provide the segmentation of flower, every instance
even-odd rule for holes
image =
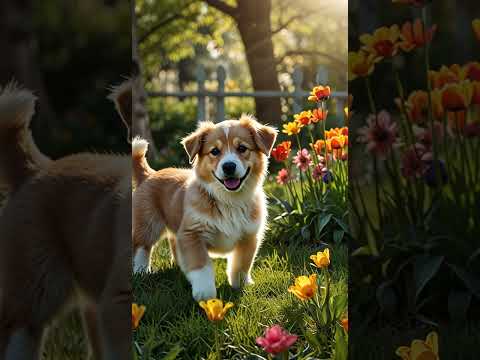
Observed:
[[[399,146],[397,135],[397,125],[391,121],[390,113],[382,111],[376,116],[372,114],[367,118],[367,125],[358,130],[359,135],[357,139],[359,141],[367,144],[366,149],[375,155],[383,157],[393,148]]]
[[[315,102],[327,100],[330,96],[331,94],[331,90],[329,86],[325,86],[319,85],[313,88],[308,99],[309,101],[313,101]]]
[[[393,25],[390,27],[382,27],[375,30],[373,34],[364,34],[360,36],[359,40],[363,45],[362,49],[366,52],[374,55],[376,62],[386,57],[388,58],[392,57],[397,54],[398,46],[398,42],[400,35],[399,29],[397,25]]]
[[[289,173],[287,169],[283,168],[278,173],[276,180],[278,184],[285,185],[289,180]]]
[[[464,72],[465,78],[470,80],[473,81],[480,81],[480,62],[468,62],[464,67]]]
[[[405,4],[417,7],[422,7],[426,5],[427,3],[431,1],[432,0],[392,0],[393,3],[396,3]]]
[[[413,132],[416,138],[421,145],[423,145],[426,150],[429,151],[432,149],[433,141],[433,133],[436,139],[442,139],[444,134],[443,128],[443,124],[439,122],[435,122],[433,128],[433,132],[430,124],[428,128],[417,127],[419,126],[413,126]]]
[[[322,178],[324,173],[324,169],[326,171],[324,164],[319,164],[315,166],[312,172],[312,175],[313,179],[318,180]]]
[[[315,255],[311,255],[310,258],[314,263],[317,268],[327,268],[330,264],[330,253],[328,248],[327,247],[324,251],[320,251]]]
[[[359,77],[365,77],[369,75],[374,71],[375,55],[373,54],[367,53],[363,51],[357,52],[349,52],[348,57],[348,76],[349,82]]]
[[[290,136],[293,135],[300,133],[302,125],[295,121],[294,121],[283,125],[283,129],[282,132],[285,133]]]
[[[257,337],[256,342],[261,347],[267,352],[274,355],[287,351],[297,340],[298,336],[291,334],[278,325],[275,325],[271,327],[266,329],[264,333],[264,337]]]
[[[455,64],[449,67],[444,65],[437,71],[430,70],[429,75],[429,79],[431,83],[433,89],[441,89],[444,85],[457,82],[461,80],[463,73],[458,67],[459,66]]]
[[[306,276],[300,276],[295,279],[295,285],[289,286],[288,291],[292,293],[300,299],[305,300],[311,299],[316,293],[317,289],[317,274],[313,274],[308,277]]]
[[[396,354],[404,360],[439,360],[438,338],[438,334],[435,332],[430,332],[427,336],[425,341],[421,340],[413,340],[410,347],[405,346],[397,347]]]
[[[331,140],[329,139],[325,140],[319,139],[321,140],[318,140],[313,144],[310,145],[315,149],[316,154],[321,155],[323,154],[323,149],[326,147],[327,152],[331,152],[332,151],[331,144]]]
[[[138,304],[134,303],[132,303],[131,308],[132,313],[131,317],[132,321],[132,329],[137,329],[142,318],[145,312],[146,308],[144,305],[139,306]]]
[[[312,160],[310,155],[307,149],[303,149],[298,151],[296,156],[294,157],[293,161],[301,171],[305,172],[312,163]]]
[[[224,307],[223,300],[217,299],[211,299],[207,301],[199,301],[199,305],[205,312],[207,316],[210,321],[219,321],[223,320],[225,315],[228,310],[235,305],[231,302],[227,302]]]
[[[428,113],[428,92],[421,90],[417,90],[419,91],[414,91],[409,95],[405,104],[405,108],[407,112],[409,120],[415,123],[422,123],[426,120]]]
[[[348,145],[348,136],[340,135],[336,136],[333,136],[331,139],[331,145],[332,149],[341,149]]]
[[[401,39],[399,46],[403,51],[408,52],[417,48],[425,46],[426,43],[431,42],[438,26],[434,25],[429,29],[425,29],[423,23],[420,19],[416,19],[413,24],[409,22],[404,23],[401,29]]]
[[[480,41],[480,19],[474,19],[472,22],[472,26],[475,34],[478,40]]]
[[[441,186],[445,185],[448,181],[448,174],[447,174],[444,162],[441,160],[430,160],[425,163],[427,168],[424,175],[424,179],[426,183],[429,187],[435,188],[439,185],[438,180],[441,182]]]
[[[323,175],[322,180],[325,184],[328,184],[333,181],[333,175],[331,171],[330,170],[326,170]]]
[[[472,122],[474,123],[469,123],[465,125],[464,129],[464,133],[465,137],[470,138],[476,137],[480,136],[480,123],[476,122]]]
[[[272,148],[271,154],[276,161],[285,161],[288,157],[290,153],[291,149],[291,142],[289,141],[284,141],[278,145],[273,150]]]
[[[346,332],[348,332],[349,328],[349,326],[348,317],[343,317],[345,318],[342,318],[340,322],[342,327],[343,327]]]
[[[319,108],[312,110],[312,114],[311,121],[312,123],[316,123],[320,121],[324,121],[327,117],[328,115],[328,110],[323,110]]]
[[[405,178],[420,177],[425,173],[426,165],[424,159],[425,154],[428,154],[424,146],[420,144],[414,144],[407,148],[403,154],[401,160],[401,173]]]
[[[303,126],[309,125],[311,122],[312,112],[310,111],[302,111],[301,113],[297,114],[294,115],[294,117],[295,121]]]
[[[472,93],[471,104],[479,105],[480,103],[480,81],[474,81],[472,84]]]
[[[444,86],[442,90],[441,100],[443,108],[447,111],[451,111],[453,112],[465,110],[468,108],[471,102],[473,93],[473,88],[472,83],[468,80],[457,83],[451,83]]]

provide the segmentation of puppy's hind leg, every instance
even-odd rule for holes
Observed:
[[[134,273],[150,272],[151,268],[150,263],[150,258],[152,247],[159,239],[165,229],[165,225],[160,220],[157,216],[148,215],[141,211],[136,211],[133,215],[132,233],[133,245],[133,269]]]

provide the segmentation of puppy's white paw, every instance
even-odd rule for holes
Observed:
[[[192,296],[196,301],[205,300],[216,298],[215,275],[211,264],[207,264],[207,265],[200,269],[191,271],[186,275],[188,279],[192,286]]]
[[[230,285],[235,289],[239,289],[243,287],[244,286],[251,285],[255,284],[251,277],[251,274],[242,272],[237,272],[239,273],[229,273],[228,276],[228,280]]]
[[[149,253],[142,247],[140,247],[136,252],[134,257],[133,264],[133,270],[135,274],[144,273],[149,272]]]

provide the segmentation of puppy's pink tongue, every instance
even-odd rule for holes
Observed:
[[[229,189],[234,189],[238,187],[240,183],[240,179],[232,178],[230,179],[225,179],[224,182],[225,186]]]

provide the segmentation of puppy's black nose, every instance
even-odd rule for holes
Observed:
[[[224,174],[224,175],[229,176],[233,176],[235,173],[236,168],[236,164],[233,162],[227,162],[223,164],[222,167]]]

